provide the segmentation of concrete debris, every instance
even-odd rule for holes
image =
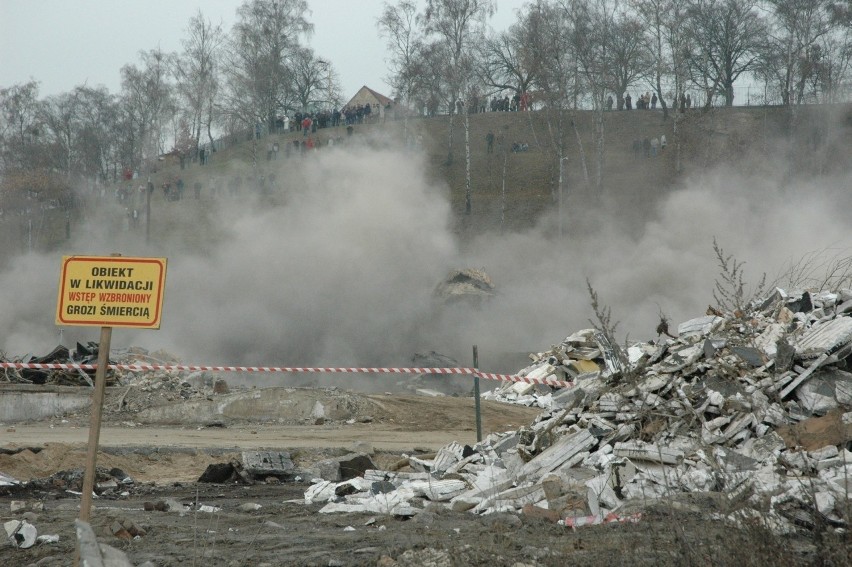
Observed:
[[[15,548],[26,549],[31,547],[36,543],[37,537],[37,528],[25,520],[12,520],[4,523],[4,527],[8,539]]]
[[[445,303],[449,304],[459,301],[471,302],[477,304],[489,299],[495,295],[495,287],[491,279],[483,269],[463,269],[451,271],[442,282],[440,282],[434,291],[435,298]]]
[[[343,456],[327,459],[314,464],[310,472],[315,476],[325,480],[337,482],[363,476],[366,471],[376,467],[369,455],[361,453],[350,453]]]
[[[146,536],[146,531],[131,520],[127,518],[120,517],[116,519],[108,526],[111,534],[115,537],[120,539],[129,540]]]
[[[299,474],[288,452],[284,451],[242,451],[242,466],[246,473],[251,476],[254,480],[265,480],[271,477],[275,477],[282,481],[291,480]]]
[[[0,472],[0,487],[7,487],[16,486],[20,485],[20,481],[17,480],[12,477]]]
[[[567,526],[638,520],[642,509],[657,500],[676,501],[678,495],[702,493],[737,504],[740,513],[727,519],[761,518],[771,529],[782,532],[819,524],[848,529],[845,511],[852,472],[852,306],[845,307],[852,292],[788,292],[776,289],[766,298],[730,315],[713,308],[710,314],[678,324],[678,336],[618,348],[594,328],[578,331],[548,350],[529,355],[532,363],[516,374],[530,378],[571,381],[574,387],[561,389],[544,384],[510,383],[484,394],[484,398],[543,408],[543,412],[528,426],[516,431],[490,435],[472,448],[450,443],[431,457],[409,457],[410,472],[367,470],[360,482],[319,481],[306,492],[306,502],[324,502],[323,512],[408,510],[417,514],[428,505],[486,515],[508,512],[559,519]]]
[[[246,470],[241,462],[235,459],[233,459],[227,463],[215,463],[208,466],[199,478],[197,482],[219,484],[241,482],[247,484],[253,484],[256,478]],[[249,459],[251,463],[257,464],[259,459],[253,456]],[[267,475],[257,475],[261,477]]]
[[[442,395],[469,395],[472,387],[470,377],[461,375],[433,374],[418,374],[411,377],[400,380],[397,384],[420,395],[435,397]],[[464,366],[453,358],[434,351],[430,351],[426,353],[415,353],[411,360],[410,365],[415,368],[456,368]]]
[[[89,567],[134,567],[124,552],[111,546],[104,544],[99,544],[91,525],[87,522],[76,519],[75,523],[80,559],[80,564]]]
[[[32,479],[24,483],[20,483],[21,487],[25,486],[28,490],[43,490],[64,489],[70,492],[79,493],[82,489],[84,477],[84,469],[70,469],[57,472],[45,478]],[[135,483],[134,479],[118,468],[108,469],[97,466],[94,490],[95,496],[116,496],[128,486]]]
[[[95,371],[72,370],[11,369],[4,369],[0,377],[0,381],[24,384],[86,386],[93,387]],[[89,342],[86,346],[77,342],[76,350],[72,352],[63,345],[59,345],[51,352],[42,356],[34,356],[29,354],[17,359],[10,359],[0,358],[1,362],[9,362],[31,364],[52,364],[56,363],[67,364],[93,364],[97,363],[98,349],[97,343]],[[112,386],[115,382],[114,377],[108,372],[107,377],[107,384]]]

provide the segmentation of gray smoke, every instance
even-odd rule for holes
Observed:
[[[641,235],[620,233],[618,218],[630,211],[607,213],[596,229],[575,235],[569,228],[563,242],[555,242],[552,214],[525,233],[483,235],[461,250],[453,234],[446,188],[429,182],[421,159],[409,152],[373,148],[354,151],[324,150],[302,160],[286,161],[276,173],[288,198],[285,207],[268,207],[254,199],[220,199],[221,205],[209,219],[184,218],[183,223],[214,223],[218,236],[200,248],[169,241],[163,249],[147,250],[138,237],[90,230],[65,252],[18,256],[0,275],[3,302],[0,306],[1,349],[12,355],[47,352],[59,342],[54,317],[61,253],[168,256],[168,271],[162,327],[159,331],[114,330],[112,347],[137,346],[168,351],[193,364],[317,366],[392,366],[409,364],[414,353],[435,350],[469,365],[472,344],[480,345],[483,368],[512,373],[519,367],[494,368],[500,353],[545,350],[576,330],[592,326],[587,278],[619,324],[619,339],[650,340],[662,312],[673,324],[705,313],[718,272],[712,239],[746,265],[746,282],[756,283],[763,272],[783,285],[784,269],[813,251],[849,252],[850,223],[841,206],[850,178],[798,183],[715,172],[691,178],[662,201],[655,217],[647,219]],[[451,268],[485,268],[498,288],[497,298],[481,306],[437,304],[431,293]],[[98,340],[97,328],[64,328],[64,342]]]

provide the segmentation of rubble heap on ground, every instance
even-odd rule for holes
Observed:
[[[227,388],[216,374],[208,372],[177,370],[136,371],[124,369],[109,369],[106,374],[106,386],[126,387],[120,395],[120,410],[136,411],[165,403],[206,397],[213,393],[225,393],[216,389]],[[46,369],[19,369],[10,368],[0,370],[0,382],[27,384],[94,387],[95,371],[70,368]],[[37,357],[29,354],[19,358],[1,361],[31,364],[63,364],[96,365],[98,356],[98,343],[90,342],[85,345],[78,343],[73,351],[60,344],[47,355]],[[150,352],[138,346],[125,349],[115,349],[110,354],[110,364],[128,365],[143,364],[180,364],[175,356],[163,351]]]
[[[637,512],[664,499],[668,505],[714,511],[720,516],[740,521],[759,520],[780,533],[798,526],[847,526],[852,485],[852,373],[852,289],[832,293],[786,292],[778,288],[763,301],[728,314],[710,308],[707,315],[679,324],[677,337],[618,348],[596,329],[579,331],[547,351],[533,356],[533,363],[517,374],[533,378],[573,381],[574,387],[556,390],[544,385],[510,383],[484,396],[546,409],[527,429],[491,435],[471,448],[452,442],[429,459],[410,457],[406,466],[394,471],[369,470],[361,477],[339,482],[318,479],[305,494],[306,502],[325,502],[321,512],[363,511],[404,515],[417,514],[427,502],[440,502],[453,509],[483,514],[508,511],[544,514],[572,525],[635,517]]]

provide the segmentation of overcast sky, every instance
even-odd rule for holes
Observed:
[[[40,82],[40,98],[69,91],[78,85],[105,86],[114,94],[120,90],[120,68],[127,63],[139,63],[138,52],[158,47],[167,52],[180,52],[182,39],[189,20],[200,8],[207,18],[229,30],[235,22],[235,13],[242,0],[0,0],[0,87],[4,88],[34,79]],[[378,35],[376,24],[383,2],[379,0],[308,0],[312,13],[307,17],[316,27],[309,43],[317,55],[332,62],[340,76],[345,98],[352,96],[363,84],[390,96],[390,89],[384,80],[387,74],[384,42]],[[497,13],[490,23],[496,29],[504,29],[515,20],[515,11],[524,4],[524,0],[497,0]]]

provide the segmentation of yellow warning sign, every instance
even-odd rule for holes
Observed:
[[[114,327],[159,328],[167,262],[166,258],[63,256],[56,319],[56,325],[72,325]]]

